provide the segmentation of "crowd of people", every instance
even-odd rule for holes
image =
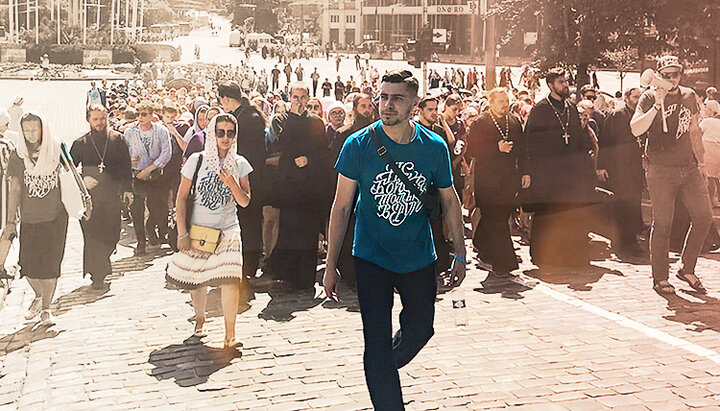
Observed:
[[[73,142],[69,152],[92,199],[92,212],[80,222],[85,240],[83,270],[97,289],[104,289],[126,210],[136,236],[135,254],[139,256],[166,243],[174,252],[167,269],[167,282],[190,292],[196,313],[194,334],[202,337],[208,286],[221,286],[227,348],[236,346],[235,319],[239,300],[251,300],[257,278],[271,278],[275,287],[315,296],[315,287],[321,281],[329,298],[337,297],[337,282],[357,291],[365,329],[366,371],[373,404],[402,404],[396,368],[386,359],[394,355],[398,366],[406,365],[431,336],[435,287],[460,285],[465,275],[466,258],[460,204],[466,209],[473,228],[472,241],[480,264],[489,271],[489,279],[511,279],[519,264],[510,233],[519,229],[529,240],[532,263],[543,269],[569,266],[581,271],[592,259],[588,235],[592,230],[609,238],[616,257],[636,261],[649,259],[640,242],[647,229],[642,218],[643,192],[648,189],[653,213],[648,253],[657,293],[670,293],[668,251],[679,248],[683,261],[676,277],[702,293],[706,290],[693,270],[700,252],[720,246],[716,228],[710,233],[713,205],[718,206],[720,165],[720,109],[715,88],[707,89],[704,102],[691,88],[679,86],[683,68],[677,57],[660,57],[656,72],[666,87],[631,87],[614,98],[589,85],[572,91],[565,71],[553,68],[544,75],[550,94],[539,97],[537,75],[528,67],[514,88],[511,70],[502,70],[499,87],[485,90],[486,79],[474,69],[429,73],[430,92],[418,97],[418,82],[409,71],[380,72],[358,62],[355,79],[321,82],[316,69],[307,76],[301,66],[283,68],[289,86],[278,88],[279,67],[258,76],[250,67],[184,67],[165,71],[167,83],[179,74],[192,82],[188,87],[160,87],[157,77],[144,82],[92,83],[86,101],[90,131]],[[13,239],[20,214],[20,266],[37,295],[26,316],[52,324],[50,306],[60,272],[68,221],[59,182],[63,167],[62,146],[41,114],[23,111],[20,96],[7,113],[0,113],[0,133],[14,144],[1,163],[11,185],[7,226],[2,241]],[[394,288],[414,310],[400,321],[404,334],[392,341],[387,331]],[[397,274],[417,273],[418,284],[410,284]],[[317,265],[327,261],[322,281]]]

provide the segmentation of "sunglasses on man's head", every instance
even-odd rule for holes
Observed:
[[[234,130],[216,129],[215,133],[217,138],[223,138],[227,137],[227,138],[231,139],[235,138],[236,134],[236,131]]]

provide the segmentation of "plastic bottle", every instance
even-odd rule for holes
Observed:
[[[459,156],[462,152],[463,149],[465,145],[465,142],[462,140],[458,140],[455,145],[454,150],[454,155]]]
[[[456,327],[466,327],[468,324],[468,317],[466,301],[465,296],[465,291],[460,288],[455,288],[451,293],[451,298],[453,310],[453,316]]]

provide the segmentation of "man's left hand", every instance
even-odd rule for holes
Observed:
[[[609,176],[608,172],[604,169],[601,169],[596,171],[597,176],[599,181],[604,182],[606,182]]]
[[[467,268],[466,265],[457,260],[453,260],[453,265],[449,275],[447,279],[447,285],[452,288],[460,286],[464,280],[466,276],[466,272]]]

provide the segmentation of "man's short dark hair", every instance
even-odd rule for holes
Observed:
[[[433,101],[431,102],[439,103],[439,99],[436,97],[423,97],[418,104],[418,108],[421,110],[425,108],[429,102]]]
[[[591,85],[589,84],[585,84],[587,85],[582,86],[580,90],[580,95],[583,96],[587,93],[590,92],[596,93],[596,92],[595,88]]]
[[[625,90],[624,95],[625,98],[629,98],[633,91],[638,90],[640,89],[637,87],[630,87]]]
[[[396,69],[390,71],[386,74],[382,76],[381,82],[394,84],[401,83],[405,84],[413,95],[417,96],[419,89],[419,85],[418,81],[409,70],[402,70]]]
[[[223,97],[227,97],[240,102],[242,101],[242,92],[240,86],[236,82],[232,81],[228,81],[222,83],[218,85],[218,96],[222,98]]]
[[[556,79],[561,77],[565,77],[565,70],[561,68],[554,68],[547,71],[546,82],[548,86],[550,86],[554,83]]]
[[[370,101],[372,104],[372,98],[369,94],[356,92],[354,94],[353,92],[352,102],[352,106],[354,111],[356,111],[359,103],[361,99],[366,99]]]
[[[91,112],[96,111],[107,113],[107,110],[105,106],[101,105],[102,104],[92,103],[88,108],[86,112],[86,120],[89,120]]]

